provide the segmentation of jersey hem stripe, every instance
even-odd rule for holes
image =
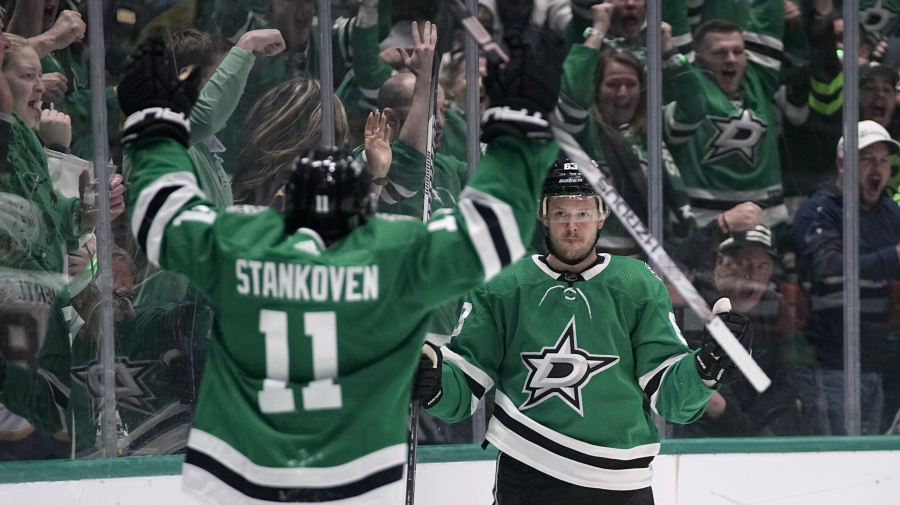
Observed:
[[[645,457],[652,457],[659,453],[659,443],[644,444],[628,449],[620,449],[596,445],[569,437],[544,426],[520,412],[508,397],[502,391],[496,390],[495,404],[503,409],[512,419],[547,439],[587,455],[619,460],[630,460]]]
[[[274,502],[249,497],[230,487],[202,468],[184,465],[182,481],[184,493],[207,505],[270,505]],[[326,503],[330,505],[370,505],[374,503],[402,503],[405,490],[405,478],[357,496],[350,498],[325,502],[306,502],[310,503]],[[287,503],[304,503],[295,501]]]
[[[493,419],[504,426],[508,430],[530,444],[536,445],[568,460],[594,467],[611,470],[635,469],[648,467],[654,456],[649,456],[626,460],[588,455],[553,441],[537,433],[516,421],[502,408],[497,407],[493,414]]]
[[[378,471],[405,464],[407,452],[406,444],[397,444],[380,449],[341,465],[326,467],[270,467],[258,465],[226,442],[195,427],[191,432],[188,443],[188,449],[203,452],[236,473],[259,485],[275,487],[330,487],[343,485],[360,480]]]
[[[215,478],[246,496],[259,500],[282,503],[310,503],[331,502],[356,497],[383,486],[402,479],[405,467],[401,464],[378,471],[356,481],[331,487],[278,487],[266,486],[254,483],[202,452],[188,448],[185,459],[185,465],[190,465],[203,469]]]

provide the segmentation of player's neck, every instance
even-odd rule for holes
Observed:
[[[595,249],[590,254],[577,264],[571,265],[565,263],[557,258],[551,253],[546,256],[547,263],[553,270],[561,273],[564,272],[580,273],[586,270],[595,264],[597,260],[597,254]]]

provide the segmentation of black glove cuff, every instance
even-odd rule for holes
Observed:
[[[493,107],[486,110],[482,117],[482,130],[481,141],[487,142],[500,135],[506,134],[529,140],[546,141],[552,139],[549,120],[541,113],[524,108],[518,109],[506,106],[502,107]]]
[[[189,148],[190,122],[184,113],[176,112],[167,107],[151,107],[131,114],[125,121],[123,137],[121,141],[123,145],[142,138],[157,136],[164,136],[179,141],[184,147]]]

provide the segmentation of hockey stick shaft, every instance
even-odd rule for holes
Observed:
[[[443,50],[446,45],[447,33],[450,29],[447,17],[442,6],[437,20],[438,36],[437,45],[434,52],[430,80],[428,107],[428,118],[425,160],[425,173],[423,193],[423,221],[427,221],[431,218],[432,206],[432,197],[434,174],[435,141],[437,114],[437,103],[439,80],[439,73]]]
[[[431,69],[428,108],[428,126],[425,159],[425,172],[423,192],[423,221],[429,221],[432,213],[432,199],[434,172],[435,140],[437,113],[437,105],[439,73],[443,50],[448,45],[450,28],[446,12],[442,6],[437,19],[438,29],[438,38]],[[408,432],[408,450],[407,473],[406,505],[414,505],[418,436],[418,423],[420,415],[420,401],[413,401],[410,405]]]
[[[414,505],[415,482],[417,459],[418,425],[420,410],[420,402],[415,400],[410,403],[410,412],[408,420],[408,451],[407,472],[406,505]]]
[[[598,193],[654,264],[682,296],[690,308],[706,321],[706,325],[712,336],[746,377],[757,391],[761,393],[769,387],[771,381],[747,351],[728,329],[719,317],[715,316],[702,297],[640,220],[637,216],[570,134],[558,125],[554,115],[551,121],[554,136],[565,153],[579,168],[589,183]]]

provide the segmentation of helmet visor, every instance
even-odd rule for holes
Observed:
[[[600,204],[599,199],[596,195],[563,195],[546,197],[543,206],[543,217],[549,222],[562,223],[585,222],[596,221],[601,219],[601,213],[599,209]]]

